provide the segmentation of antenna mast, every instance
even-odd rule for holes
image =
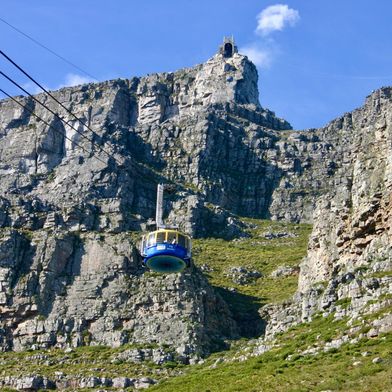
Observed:
[[[156,212],[156,223],[157,229],[164,228],[163,219],[162,220],[163,214],[163,198],[164,188],[164,184],[158,184],[157,189],[157,193]]]

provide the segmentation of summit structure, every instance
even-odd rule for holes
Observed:
[[[219,53],[224,56],[222,57],[228,58],[232,57],[235,53],[238,53],[238,49],[234,41],[234,37],[224,37],[223,42],[219,50]]]

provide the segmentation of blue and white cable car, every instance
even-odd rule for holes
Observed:
[[[190,266],[191,260],[191,238],[187,235],[181,232],[176,228],[165,226],[162,219],[163,211],[163,196],[164,190],[173,191],[173,187],[169,185],[159,184],[157,190],[156,223],[157,230],[149,233],[143,236],[140,251],[143,258],[143,264],[153,271],[161,273],[177,273],[183,271],[185,268]]]
[[[191,254],[191,240],[189,236],[177,230],[169,229],[159,229],[157,230],[145,235],[142,240],[141,248],[141,252],[144,264],[153,271],[161,273],[175,273],[183,271],[185,268],[190,266]]]

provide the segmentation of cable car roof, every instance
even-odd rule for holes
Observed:
[[[177,229],[171,229],[159,228],[159,229],[152,231],[146,234],[148,235],[154,233],[165,232],[177,233],[187,237],[191,237],[190,236],[181,231]]]

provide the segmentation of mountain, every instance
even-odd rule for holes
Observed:
[[[356,332],[373,339],[392,330],[390,308],[392,299],[391,198],[392,88],[383,88],[372,93],[362,107],[331,122],[323,128],[295,131],[290,124],[259,104],[258,75],[254,65],[232,47],[223,45],[217,54],[203,64],[179,71],[64,88],[51,93],[82,121],[77,120],[44,93],[34,96],[60,115],[62,121],[29,97],[16,97],[26,108],[9,99],[0,101],[0,347],[3,351],[45,350],[52,348],[71,351],[84,346],[133,347],[127,358],[135,356],[161,364],[166,362],[199,363],[212,352],[221,350],[242,337],[256,337],[257,355],[261,355],[267,342],[300,323],[311,322],[320,315],[348,320],[336,347],[358,338]],[[166,219],[209,246],[213,265],[225,248],[213,248],[228,243],[227,260],[237,244],[245,253],[251,246],[261,250],[265,245],[258,238],[297,238],[304,224],[313,223],[307,254],[292,277],[299,282],[296,294],[284,302],[264,305],[260,311],[238,310],[238,299],[249,301],[250,297],[219,285],[220,267],[216,265],[216,275],[201,260],[207,253],[196,255],[197,265],[179,275],[159,276],[142,268],[137,246],[142,232],[148,229],[155,211],[155,189],[158,182],[174,183],[178,192],[165,200]],[[231,274],[249,277],[251,288],[266,282],[263,263],[255,261],[259,276],[241,267],[241,252],[239,258],[231,261]],[[265,233],[256,231],[261,219],[287,223],[279,233]],[[21,379],[16,376],[2,383],[23,389]],[[351,329],[356,320],[363,320],[367,330]],[[286,267],[272,257],[271,265]],[[289,253],[293,240],[284,243]],[[36,384],[43,388],[42,376]]]

